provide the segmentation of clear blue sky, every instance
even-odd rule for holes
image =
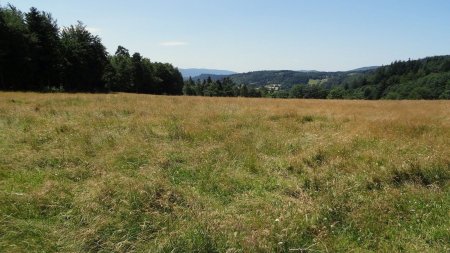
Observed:
[[[101,37],[109,52],[113,53],[118,45],[123,45],[132,52],[137,51],[154,61],[169,62],[181,68],[200,67],[232,70],[241,72],[245,71],[271,69],[314,70],[346,70],[366,66],[387,64],[395,60],[415,59],[435,55],[450,54],[450,0],[244,0],[130,0],[126,1],[102,0],[80,0],[74,1],[52,0],[17,0],[9,2],[22,10],[26,10],[33,6],[52,13],[57,20],[60,26],[67,26],[81,20],[88,26],[90,30]],[[2,6],[8,2],[0,0]]]

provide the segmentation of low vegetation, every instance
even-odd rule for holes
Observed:
[[[376,101],[294,100],[158,96],[127,94],[64,94],[0,93],[0,252],[256,252],[448,252],[450,248],[450,103],[445,101]]]

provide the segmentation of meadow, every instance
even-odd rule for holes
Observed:
[[[450,101],[396,101],[296,100],[159,96],[128,94],[71,94],[9,93],[1,92],[0,97],[0,252],[340,252],[450,252]]]

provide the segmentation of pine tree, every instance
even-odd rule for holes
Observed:
[[[30,46],[31,52],[30,56],[32,69],[32,85],[31,89],[36,90],[43,90],[45,87],[50,88],[53,86],[59,87],[59,78],[61,58],[60,55],[60,50],[59,29],[55,21],[50,14],[43,12],[39,12],[36,8],[32,7],[29,12],[25,14],[25,19],[28,29],[29,35],[31,39],[31,44]]]

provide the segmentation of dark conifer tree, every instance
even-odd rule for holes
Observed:
[[[60,86],[59,76],[61,63],[59,29],[55,21],[50,14],[38,11],[36,8],[31,8],[29,12],[25,14],[25,20],[27,25],[30,38],[30,58],[32,82],[30,84],[32,90],[42,90],[48,88]]]

